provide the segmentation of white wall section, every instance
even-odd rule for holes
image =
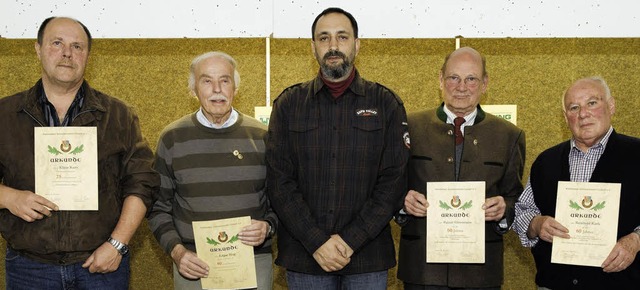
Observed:
[[[0,36],[7,38],[34,38],[42,20],[52,15],[73,17],[79,19],[89,27],[96,38],[184,38],[243,37],[310,38],[310,26],[315,16],[326,7],[338,6],[354,14],[359,23],[361,38],[452,38],[459,36],[471,38],[534,37],[640,37],[640,18],[638,11],[640,1],[634,0],[421,0],[341,0],[191,0],[169,1],[145,0],[0,0]]]

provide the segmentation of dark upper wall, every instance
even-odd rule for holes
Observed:
[[[635,73],[640,64],[640,38],[620,39],[461,39],[461,46],[473,46],[486,56],[490,81],[487,93],[482,100],[483,104],[518,104],[518,126],[524,129],[527,135],[527,164],[525,175],[536,156],[543,150],[570,137],[561,113],[560,100],[562,93],[573,80],[583,76],[600,75],[608,81],[618,106],[613,123],[617,131],[640,137],[640,129],[635,124],[633,114],[640,105],[640,99],[635,97],[640,83],[640,74]],[[135,107],[140,117],[143,133],[154,149],[162,127],[183,115],[195,111],[199,105],[187,90],[188,67],[192,58],[201,53],[212,50],[223,50],[237,59],[242,80],[238,96],[234,101],[235,108],[253,116],[253,107],[265,105],[265,38],[245,38],[240,39],[96,39],[92,48],[86,79],[96,88],[121,99]],[[454,39],[362,39],[356,65],[363,77],[380,83],[395,91],[404,101],[408,112],[433,107],[441,103],[438,79],[439,70],[444,58],[454,47]],[[271,101],[284,89],[293,84],[313,78],[319,69],[312,55],[309,39],[271,39]],[[171,289],[171,262],[158,247],[146,224],[143,224],[132,242],[133,251],[131,289]],[[33,46],[34,40],[14,40],[0,39],[0,98],[26,89],[35,83],[40,75],[40,68]],[[534,289],[533,276],[535,272],[528,250],[521,248],[514,234],[508,234],[505,249],[505,289]],[[390,289],[400,289],[394,269],[390,275]],[[283,289],[282,272],[277,268],[275,289]],[[0,285],[4,284],[4,263],[0,267]],[[4,241],[0,240],[0,253],[4,252]],[[393,229],[397,239],[397,227]]]

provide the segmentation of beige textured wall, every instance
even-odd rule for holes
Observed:
[[[640,137],[640,129],[635,124],[633,115],[640,104],[636,95],[640,77],[635,71],[640,65],[640,38],[609,39],[503,39],[461,39],[462,46],[473,46],[486,56],[490,82],[488,92],[482,99],[483,104],[518,104],[518,126],[524,129],[527,135],[527,155],[525,181],[530,164],[541,151],[570,137],[560,110],[560,97],[565,88],[574,80],[582,76],[601,75],[608,81],[617,104],[617,111],[613,122],[617,132]],[[143,133],[154,149],[161,129],[175,119],[197,109],[198,103],[188,93],[186,82],[190,60],[198,54],[212,50],[223,50],[236,58],[242,78],[239,95],[233,103],[238,110],[253,115],[253,106],[263,106],[265,97],[265,39],[95,39],[86,78],[96,88],[121,99],[135,107],[140,116]],[[454,39],[362,39],[360,53],[355,64],[364,78],[381,83],[395,91],[404,101],[408,112],[436,106],[441,102],[437,78],[444,56],[454,48]],[[313,78],[319,69],[311,53],[309,39],[271,39],[271,97],[272,101],[287,86]],[[170,272],[171,262],[160,249],[145,223],[140,228],[131,244],[133,253],[132,264],[131,289],[170,289],[172,285]],[[0,39],[0,96],[6,96],[28,88],[39,78],[40,70],[33,48],[33,40],[14,40]],[[508,233],[505,247],[505,289],[536,289],[533,280],[535,272],[530,252],[520,246],[514,234]],[[276,268],[275,289],[285,289],[282,269]],[[389,277],[389,289],[401,289],[393,268]],[[4,263],[0,263],[0,287],[4,288]],[[5,242],[0,238],[0,256],[4,255]],[[398,228],[393,225],[394,235],[398,238]]]

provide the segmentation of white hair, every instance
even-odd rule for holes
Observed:
[[[228,61],[232,65],[234,72],[234,77],[235,89],[238,90],[240,83],[240,75],[237,69],[237,63],[234,58],[227,54],[223,52],[219,51],[212,51],[200,55],[194,58],[191,63],[190,67],[188,83],[188,87],[190,91],[195,92],[195,81],[196,83],[195,69],[200,62],[209,58],[215,57],[219,57],[224,59]]]
[[[605,102],[609,102],[612,98],[610,89],[603,77],[599,76],[592,76],[590,77],[586,77],[575,81],[570,87],[565,90],[563,94],[561,99],[562,103],[562,108],[563,112],[566,112],[565,103],[565,99],[568,91],[577,83],[583,81],[590,81],[598,83],[601,86],[605,93],[604,100]]]

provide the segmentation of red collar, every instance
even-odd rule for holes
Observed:
[[[355,67],[352,67],[352,70],[348,78],[342,81],[338,82],[332,82],[324,78],[324,77],[320,71],[320,76],[324,84],[328,87],[329,91],[334,98],[337,98],[344,94],[344,93],[351,84],[355,78]]]

